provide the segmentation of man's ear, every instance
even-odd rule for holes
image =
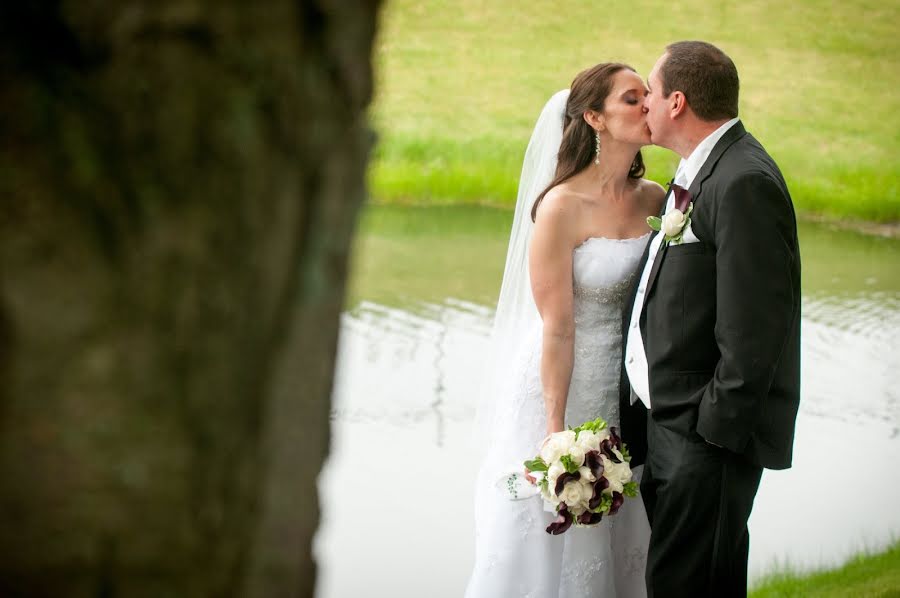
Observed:
[[[670,116],[674,119],[685,113],[687,109],[687,103],[685,95],[679,91],[673,91],[670,95],[668,99],[670,106]]]

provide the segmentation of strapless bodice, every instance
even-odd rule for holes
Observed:
[[[591,237],[574,250],[573,259],[573,286],[575,297],[575,318],[577,327],[587,326],[592,327],[605,323],[612,319],[620,323],[622,306],[637,274],[637,267],[650,233],[641,237],[625,239],[611,239],[600,237]]]

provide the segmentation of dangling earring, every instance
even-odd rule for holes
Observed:
[[[594,163],[599,165],[600,161],[599,162],[600,148],[600,138],[599,131],[595,131],[595,158]]]

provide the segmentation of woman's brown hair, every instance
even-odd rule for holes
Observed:
[[[601,63],[578,74],[572,82],[564,119],[564,131],[558,154],[557,166],[554,179],[538,196],[531,211],[532,220],[535,220],[538,207],[549,190],[569,179],[589,165],[594,157],[595,143],[595,132],[582,117],[587,110],[602,112],[607,98],[612,90],[614,75],[623,70],[635,70],[628,65],[620,63]],[[638,179],[644,175],[645,169],[641,153],[638,151],[630,168],[628,177]]]

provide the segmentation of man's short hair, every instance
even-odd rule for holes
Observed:
[[[699,118],[706,121],[714,121],[735,118],[738,114],[739,80],[737,70],[732,60],[716,46],[702,41],[683,41],[673,43],[667,46],[667,57],[660,69],[664,97],[668,97],[673,91],[681,91],[685,96],[690,107]]]

